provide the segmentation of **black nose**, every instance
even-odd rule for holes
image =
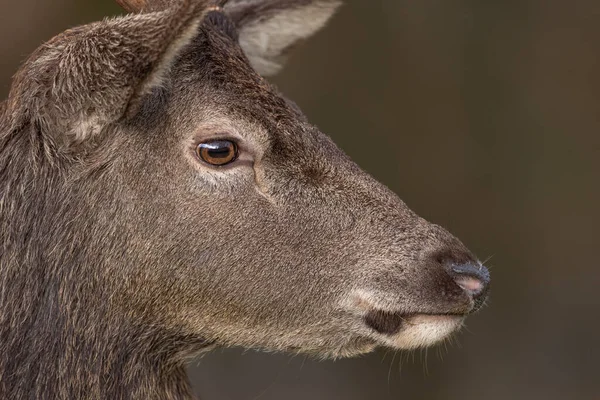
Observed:
[[[453,264],[449,265],[449,270],[456,283],[477,302],[484,302],[490,283],[490,274],[487,268],[478,263],[465,263],[463,264]]]

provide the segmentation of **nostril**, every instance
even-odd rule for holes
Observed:
[[[464,290],[475,296],[480,293],[484,290],[485,286],[480,280],[467,276],[460,276],[455,278],[455,282]]]
[[[452,265],[450,269],[456,283],[464,290],[474,297],[476,297],[484,293],[489,285],[490,279],[489,271],[484,266],[468,263],[469,264]]]

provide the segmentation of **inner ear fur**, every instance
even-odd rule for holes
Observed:
[[[276,74],[282,67],[289,49],[299,41],[308,38],[324,26],[342,3],[338,0],[230,0],[225,3],[224,8],[227,13],[234,22],[239,32],[239,42],[254,68],[262,75],[267,76]]]
[[[210,4],[210,0],[179,0],[169,2],[169,7],[160,11],[127,15],[80,27],[69,30],[51,40],[36,50],[14,78],[6,109],[14,126],[33,121],[48,132],[67,136],[70,140],[81,141],[101,131],[103,127],[124,117],[135,114],[142,96],[159,84],[180,50],[194,38]]]

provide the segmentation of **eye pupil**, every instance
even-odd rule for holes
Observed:
[[[229,156],[230,152],[230,148],[228,147],[220,147],[214,148],[206,147],[205,151],[210,157],[215,158],[226,158]]]
[[[216,140],[214,141],[200,143],[197,148],[197,154],[200,159],[209,164],[217,166],[225,165],[234,161],[237,157],[237,147],[234,142],[226,140]]]

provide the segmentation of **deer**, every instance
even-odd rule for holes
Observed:
[[[266,79],[280,70],[291,48],[323,27],[341,4],[336,0],[118,0],[127,14],[67,30],[37,48],[16,73],[7,99],[0,107],[0,399],[194,399],[184,368],[189,361],[214,348],[232,346],[329,358],[353,357],[383,347],[399,350],[426,347],[444,340],[461,328],[466,317],[481,308],[489,292],[490,273],[456,236],[416,215],[398,196],[363,170],[306,118],[299,108]]]

